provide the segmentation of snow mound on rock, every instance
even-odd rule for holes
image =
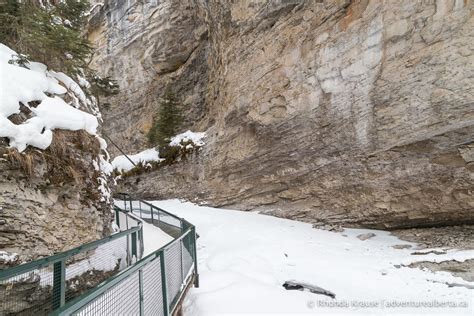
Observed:
[[[68,76],[60,76],[56,73],[48,71],[46,66],[40,63],[32,62],[26,64],[26,68],[11,62],[18,54],[6,46],[0,43],[0,137],[7,137],[10,141],[10,146],[21,152],[25,150],[29,145],[41,149],[46,149],[52,142],[52,129],[62,129],[75,131],[84,130],[95,136],[98,125],[97,118],[93,115],[74,108],[56,95],[63,95],[69,91],[65,87],[69,88],[72,84]],[[21,104],[30,110],[33,116],[21,124],[15,124],[8,119],[11,115],[20,113]],[[84,94],[78,85],[74,84],[74,93],[82,97]],[[28,104],[33,101],[41,102],[38,106],[34,107]],[[61,79],[69,79],[63,83]]]
[[[206,135],[206,133],[204,132],[193,132],[189,130],[185,132],[177,135],[172,138],[170,142],[170,146],[182,146],[181,142],[182,143],[185,143],[190,141],[194,143],[195,146],[201,146],[205,145],[203,139]]]
[[[159,157],[159,151],[154,148],[150,148],[133,155],[127,155],[129,159],[124,155],[121,155],[114,158],[112,163],[113,168],[121,172],[128,171],[134,168],[134,166],[130,160],[132,160],[135,164],[144,163],[155,161],[160,161],[164,160]]]

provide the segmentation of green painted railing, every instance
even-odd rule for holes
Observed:
[[[196,253],[196,234],[195,227],[187,221],[144,201],[134,201],[127,195],[122,195],[115,208],[116,214],[116,223],[122,231],[106,238],[84,245],[66,252],[8,269],[0,272],[0,315],[21,314],[84,315],[170,315],[175,311],[186,290],[193,283],[198,287],[198,279]],[[174,239],[166,245],[143,258],[143,232],[141,220],[152,223],[170,234]],[[116,266],[100,261],[94,262],[94,259],[105,257],[118,258]],[[122,244],[118,244],[118,240],[124,240]],[[36,303],[32,303],[31,296]]]

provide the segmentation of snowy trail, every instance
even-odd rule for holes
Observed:
[[[144,249],[143,257],[144,257],[162,247],[168,243],[174,238],[164,232],[159,228],[153,225],[143,221]]]
[[[396,314],[413,315],[473,315],[474,291],[463,287],[450,287],[441,283],[448,282],[474,285],[444,272],[433,272],[399,266],[411,262],[436,259],[436,255],[410,255],[416,245],[411,243],[413,249],[394,249],[393,245],[408,244],[384,231],[351,229],[338,233],[315,229],[309,224],[252,213],[202,207],[176,200],[152,202],[152,203],[188,220],[196,225],[198,234],[198,256],[200,279],[200,288],[191,290],[184,303],[186,315],[256,314],[260,313],[289,315],[299,313],[340,315],[355,314],[390,315]],[[296,280],[317,285],[336,294],[336,300],[306,292],[285,290],[281,285],[287,280]],[[458,262],[474,257],[474,251],[452,251],[442,257],[443,261],[454,257]],[[442,307],[395,307],[391,304],[446,304]],[[357,235],[370,232],[377,235],[364,241],[357,239]],[[370,308],[359,306],[355,304],[372,304]],[[457,303],[457,307],[450,307],[445,305]],[[330,302],[334,307],[321,306]]]

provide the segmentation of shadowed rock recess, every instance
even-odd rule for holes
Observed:
[[[408,1],[242,1],[167,0],[163,1],[110,1],[94,11],[88,34],[99,50],[94,59],[94,66],[118,79],[122,92],[103,105],[105,129],[128,153],[147,147],[146,136],[166,85],[170,86],[180,99],[187,119],[184,127],[207,132],[206,144],[198,154],[181,162],[150,173],[126,179],[122,183],[146,199],[177,197],[206,202],[210,205],[248,210],[263,210],[275,215],[322,224],[328,223],[381,228],[395,228],[450,225],[474,222],[473,170],[474,166],[474,28],[473,0]]]

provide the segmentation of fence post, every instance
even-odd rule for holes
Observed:
[[[142,258],[143,257],[144,249],[143,231],[143,226],[142,229],[140,231],[140,258]]]
[[[183,239],[179,241],[180,245],[180,250],[181,272],[182,282],[180,283],[184,284],[185,282],[184,268],[183,257],[183,245],[184,239]],[[187,236],[183,237],[186,238],[186,237]]]
[[[120,222],[119,215],[119,211],[117,208],[115,211],[116,219],[116,223],[119,229],[120,229]]]
[[[131,248],[132,258],[132,260],[134,255],[135,257],[135,259],[138,260],[137,251],[137,232],[133,232],[131,235]]]
[[[141,200],[139,200],[139,204],[140,218],[142,218],[142,211]]]
[[[197,251],[196,242],[197,244],[196,231],[195,226],[192,226],[192,233],[191,231],[192,240],[194,267],[195,278],[194,285],[197,288],[199,288],[199,281],[198,266],[197,255]]]
[[[151,218],[152,224],[154,224],[153,211],[153,207],[152,206],[148,206],[150,207]]]
[[[163,304],[164,314],[165,316],[169,316],[169,311],[168,300],[166,278],[165,264],[164,253],[164,249],[159,252],[160,264],[161,276]]]
[[[143,283],[143,270],[141,269],[138,271],[139,275],[139,312],[140,316],[144,315],[144,302]]]
[[[126,237],[126,252],[127,266],[130,266],[132,263],[131,257],[130,246],[131,241],[130,240],[130,234],[127,234]]]
[[[66,261],[62,260],[53,264],[53,304],[52,308],[55,310],[61,307],[65,304],[65,262]]]

